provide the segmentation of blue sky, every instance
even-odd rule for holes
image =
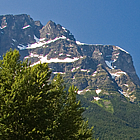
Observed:
[[[44,25],[50,20],[54,21],[55,23],[60,24],[71,31],[75,38],[81,42],[92,44],[108,44],[117,45],[129,52],[132,56],[135,68],[137,73],[140,77],[140,48],[140,0],[38,0],[23,0],[25,1],[17,0],[1,0],[0,9],[0,15],[11,14],[27,14],[31,16],[35,20],[40,20],[43,25]]]

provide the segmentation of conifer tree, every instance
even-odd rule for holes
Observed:
[[[56,140],[80,140],[91,139],[92,129],[88,128],[87,122],[84,122],[81,114],[83,110],[80,105],[80,102],[77,102],[76,98],[77,90],[74,86],[70,87],[68,93],[64,87],[63,81],[60,75],[56,76],[51,82],[50,80],[51,72],[46,63],[42,64],[38,64],[32,67],[28,61],[21,62],[19,52],[16,50],[11,50],[3,56],[3,60],[0,60],[0,139],[3,140],[49,140],[55,139]]]

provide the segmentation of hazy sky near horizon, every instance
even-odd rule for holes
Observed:
[[[131,54],[137,74],[138,74],[140,78],[140,22],[140,0],[38,0],[26,0],[22,1],[18,0],[1,0],[0,9],[0,15],[13,14],[13,15],[20,14],[27,14],[31,16],[35,20],[39,20],[44,25],[50,20],[54,21],[56,24],[60,24],[69,30],[75,36],[76,40],[84,43],[95,44],[108,44],[115,45],[119,46],[127,51]]]

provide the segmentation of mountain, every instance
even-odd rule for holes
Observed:
[[[136,132],[138,138],[138,131],[140,126],[140,119],[139,121],[140,113],[139,105],[140,99],[140,82],[139,78],[136,73],[133,63],[131,55],[120,47],[112,45],[90,44],[81,43],[75,39],[71,32],[59,24],[54,23],[53,21],[49,21],[44,27],[40,21],[34,21],[30,16],[25,14],[20,15],[4,15],[0,16],[0,55],[1,59],[4,53],[11,48],[14,49],[18,49],[21,55],[21,60],[28,59],[31,63],[32,66],[39,63],[43,63],[47,62],[52,71],[52,79],[57,73],[61,74],[66,84],[66,88],[72,84],[78,87],[78,94],[79,94],[77,98],[81,100],[83,106],[86,110],[84,114],[86,118],[89,118],[90,125],[96,125],[96,134],[99,138],[106,133],[105,130],[109,127],[113,125],[117,126],[117,130],[119,130],[119,124],[122,125],[121,130],[124,129],[130,130],[126,133],[131,137],[134,137]],[[95,113],[101,114],[99,118],[94,116]],[[101,127],[105,122],[109,125],[106,127]],[[129,134],[129,131],[133,131],[135,127],[136,131],[135,129],[134,133]],[[110,123],[109,118],[115,121]],[[98,120],[102,121],[101,123],[97,124]],[[99,128],[101,128],[103,132],[99,132]],[[122,139],[124,139],[124,135],[122,135]],[[118,134],[116,132],[113,136]]]
[[[81,43],[74,38],[70,31],[66,29],[62,26],[58,24],[56,25],[53,21],[49,21],[44,27],[39,21],[34,21],[29,15],[24,14],[22,15],[10,15],[0,16],[0,31],[1,29],[0,38],[0,57],[4,53],[11,48],[19,50],[21,55],[21,59],[25,59],[27,58],[31,61],[32,65],[42,62],[46,62],[50,64],[50,68],[51,67],[54,74],[59,73],[63,74],[63,76],[67,83],[73,84],[78,87],[82,94],[82,90],[98,89],[107,89],[120,92],[122,94],[127,97],[133,102],[136,100],[135,91],[140,85],[140,81],[135,71],[131,55],[129,53],[117,46],[109,45],[97,45],[99,44],[91,45]]]

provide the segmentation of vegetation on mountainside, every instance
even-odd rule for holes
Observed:
[[[103,91],[97,95],[94,89],[93,91],[89,91],[84,94],[80,95],[77,96],[78,100],[81,100],[82,107],[86,108],[85,109],[85,111],[83,114],[84,117],[88,119],[90,127],[94,125],[95,137],[95,138],[99,138],[99,140],[107,140],[109,139],[118,140],[140,139],[140,107],[137,105],[128,101],[124,96],[117,92],[113,92],[107,91],[104,91],[104,95]],[[101,98],[101,99],[97,101],[93,99],[93,96],[97,96]],[[107,92],[108,92],[108,96],[107,94]]]
[[[33,139],[36,140],[48,140],[52,139],[65,140],[90,140],[92,135],[92,128],[90,129],[87,121],[85,122],[81,114],[84,110],[81,108],[80,103],[76,98],[77,90],[74,86],[71,86],[67,92],[64,88],[63,80],[60,75],[56,76],[51,82],[50,80],[51,72],[47,64],[38,64],[32,67],[30,65],[27,61],[21,62],[19,52],[16,50],[13,51],[11,50],[3,56],[3,60],[0,60],[0,140],[29,140]]]

